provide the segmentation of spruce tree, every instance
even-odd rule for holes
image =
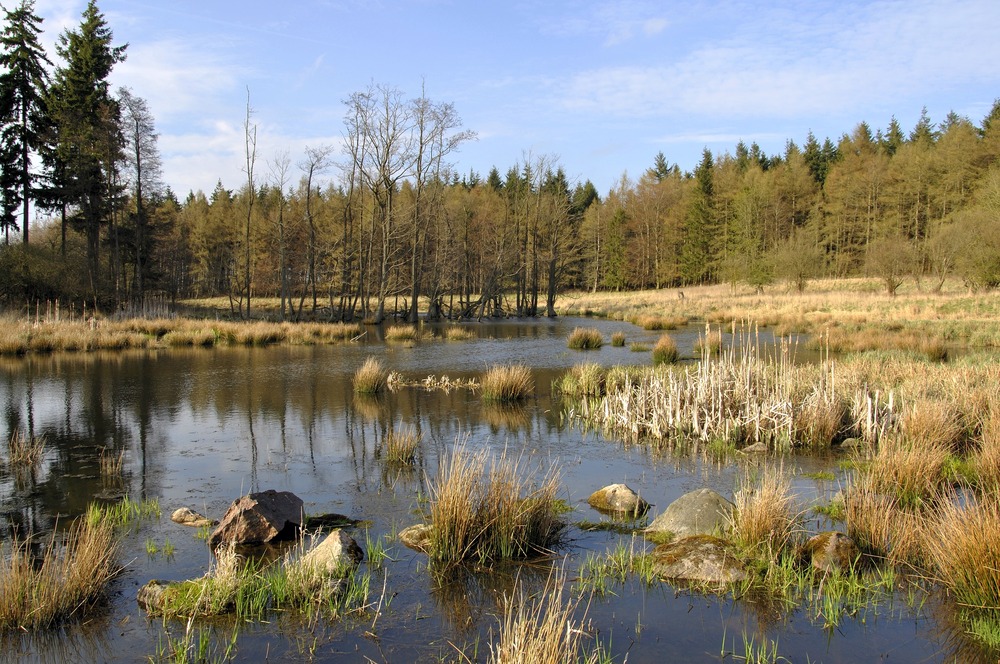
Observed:
[[[53,196],[76,211],[73,220],[83,229],[87,239],[87,253],[92,289],[96,292],[99,285],[99,254],[101,226],[109,221],[114,198],[119,194],[114,185],[116,164],[122,157],[122,144],[119,128],[120,108],[110,93],[108,78],[114,66],[125,59],[126,45],[112,46],[113,33],[93,0],[89,1],[78,30],[68,30],[60,36],[57,51],[64,63],[57,68],[48,99],[49,114],[54,125],[54,148],[47,161],[53,177]]]
[[[17,230],[16,211],[20,206],[24,244],[29,242],[30,202],[34,196],[36,176],[31,170],[31,155],[42,148],[45,120],[44,101],[48,85],[47,65],[52,66],[39,42],[42,19],[34,14],[34,0],[23,0],[14,10],[4,10],[4,28],[0,38],[0,118],[2,129],[0,133],[0,187],[3,203],[0,213],[0,225],[6,234],[11,230]]]

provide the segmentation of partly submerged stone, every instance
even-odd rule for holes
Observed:
[[[218,521],[210,519],[191,509],[186,507],[182,507],[174,511],[171,516],[172,521],[181,525],[196,527],[203,527],[217,525]]]
[[[654,572],[663,579],[680,580],[717,585],[721,585],[741,581],[747,577],[747,573],[730,544],[718,538],[708,535],[697,535],[682,538],[676,541],[658,546],[651,553]]]
[[[846,534],[836,531],[827,531],[816,535],[809,539],[802,547],[802,561],[808,560],[815,569],[826,572],[831,572],[835,570],[852,570],[862,554],[855,542]]]
[[[139,606],[151,614],[159,614],[162,610],[164,602],[164,592],[168,586],[168,582],[154,579],[150,581],[139,589],[137,595],[137,599]]]
[[[401,542],[409,548],[425,553],[429,551],[430,544],[433,528],[432,524],[416,524],[401,531],[398,536]]]
[[[263,544],[273,540],[290,539],[296,537],[301,527],[303,515],[303,501],[292,493],[268,490],[263,492],[249,494],[238,499],[230,506],[219,525],[209,539],[210,546],[214,549],[221,545],[230,544],[242,545]]]
[[[336,574],[356,566],[364,559],[364,552],[353,538],[344,531],[339,529],[331,532],[324,538],[322,542],[309,550],[299,559],[298,564],[316,570],[331,574]]]
[[[598,510],[616,515],[628,516],[634,518],[644,515],[651,505],[643,499],[633,490],[625,484],[618,483],[606,486],[592,493],[588,499],[588,503],[593,507]]]
[[[733,504],[715,491],[707,488],[703,488],[684,495],[672,502],[645,530],[649,533],[670,533],[679,538],[697,535],[708,535],[721,533],[728,529],[734,508]]]

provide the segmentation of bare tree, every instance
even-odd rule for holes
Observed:
[[[280,308],[280,317],[282,321],[286,320],[286,300],[290,309],[292,304],[288,280],[288,270],[286,252],[286,238],[284,213],[287,206],[287,201],[285,190],[288,185],[290,161],[287,151],[281,151],[270,162],[271,180],[277,191],[278,196],[276,224],[278,239],[279,286]]]
[[[316,268],[317,254],[317,235],[313,203],[313,183],[316,176],[326,170],[330,164],[330,157],[333,151],[332,147],[324,145],[316,148],[306,148],[306,159],[298,165],[303,174],[303,182],[305,189],[305,215],[309,231],[309,241],[307,249],[308,257],[308,269],[307,282],[310,286],[312,298],[312,313],[315,318],[317,310],[317,272]]]

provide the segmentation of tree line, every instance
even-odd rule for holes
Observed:
[[[211,193],[191,192],[181,201],[162,181],[155,122],[144,100],[125,89],[111,91],[107,77],[125,55],[93,0],[86,7],[79,27],[60,35],[55,66],[38,43],[42,20],[34,14],[33,0],[24,0],[6,15],[0,43],[0,116],[4,141],[0,157],[0,221],[5,243],[0,250],[0,296],[10,307],[41,299],[92,300],[106,310],[140,306],[148,300],[228,296],[234,314],[250,318],[256,297],[278,297],[280,318],[337,320],[498,315],[556,315],[556,296],[567,289],[620,290],[725,282],[763,287],[777,279],[789,279],[801,289],[813,276],[877,275],[892,293],[907,275],[933,279],[934,286],[957,274],[973,289],[1000,286],[1000,102],[980,124],[952,113],[937,125],[925,113],[908,133],[892,118],[884,131],[862,123],[836,141],[808,136],[802,147],[789,140],[782,155],[767,155],[754,143],[714,156],[708,149],[690,173],[659,154],[636,181],[625,175],[602,199],[591,182],[571,183],[556,156],[527,154],[506,169],[459,176],[452,161],[464,142],[475,139],[451,104],[375,83],[344,100],[343,145],[310,147],[296,157],[283,153],[260,159],[249,91],[244,122],[244,180],[233,190],[219,182]],[[54,220],[29,239],[29,202]]]

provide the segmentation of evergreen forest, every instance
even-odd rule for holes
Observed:
[[[244,180],[178,196],[163,179],[154,116],[145,101],[126,88],[112,89],[108,76],[127,56],[127,44],[118,44],[95,0],[90,1],[77,27],[60,34],[55,54],[46,54],[39,41],[43,23],[30,0],[21,0],[4,14],[0,48],[0,306],[20,310],[41,301],[88,302],[104,311],[139,310],[149,302],[226,297],[235,316],[254,318],[256,300],[267,298],[282,320],[381,320],[422,316],[556,315],[559,294],[572,290],[617,291],[718,283],[745,284],[762,289],[780,280],[802,291],[813,277],[876,277],[890,294],[907,278],[918,277],[937,288],[953,277],[975,290],[1000,287],[1000,99],[985,118],[931,118],[925,111],[912,129],[890,118],[883,129],[861,122],[837,138],[789,139],[782,154],[766,155],[755,142],[717,155],[706,149],[692,171],[672,163],[660,152],[636,179],[626,176],[602,195],[589,180],[571,182],[557,156],[526,154],[484,174],[455,170],[462,144],[475,138],[453,105],[375,83],[344,100],[343,145],[310,147],[302,154],[259,155],[250,93],[243,119]]]

